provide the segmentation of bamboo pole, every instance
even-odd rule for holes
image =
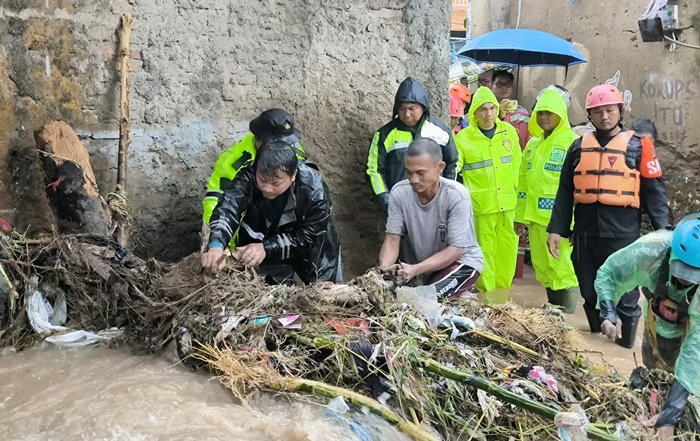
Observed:
[[[120,98],[120,116],[119,127],[120,131],[119,138],[117,177],[117,187],[116,192],[123,196],[127,195],[127,161],[131,127],[130,112],[130,63],[131,55],[130,44],[131,32],[135,21],[134,17],[127,13],[121,17],[121,25],[118,33],[119,35],[121,71]]]
[[[437,375],[483,390],[507,403],[512,404],[518,407],[544,417],[553,421],[555,417],[559,412],[543,404],[528,399],[513,393],[487,380],[443,365],[432,359],[425,359],[424,364],[426,370]],[[588,426],[587,431],[588,438],[601,441],[621,441],[620,439],[592,426]]]
[[[319,397],[330,398],[343,397],[356,406],[361,407],[365,407],[378,416],[395,425],[401,431],[416,441],[437,441],[437,438],[426,432],[417,425],[404,419],[395,412],[373,399],[366,396],[347,389],[333,386],[321,382],[299,378],[284,378],[275,382],[268,383],[267,386],[276,391],[309,393]]]
[[[117,183],[115,192],[108,195],[108,204],[111,211],[114,230],[113,236],[116,242],[125,247],[129,245],[131,228],[131,218],[127,195],[128,185],[127,175],[128,171],[128,151],[130,143],[131,120],[130,115],[130,65],[131,53],[130,44],[131,32],[135,21],[134,17],[127,13],[121,17],[121,24],[118,32],[120,49],[120,100],[119,139],[117,173]]]
[[[548,361],[548,357],[533,350],[524,346],[501,337],[484,330],[475,329],[469,332],[491,341],[497,343],[507,346],[509,346],[519,351],[532,356],[536,358],[541,358]]]
[[[246,402],[239,390],[240,385],[244,383],[277,391],[295,393],[306,393],[325,398],[331,398],[342,397],[358,407],[365,407],[375,414],[392,424],[415,441],[439,441],[436,437],[427,432],[418,425],[408,421],[386,406],[371,398],[351,390],[308,379],[289,377],[283,377],[266,363],[250,364],[249,354],[242,355],[233,352],[229,349],[220,349],[213,346],[205,345],[194,352],[191,357],[205,362],[215,369],[223,374],[222,382],[230,387],[234,394]]]
[[[0,263],[0,275],[2,279],[7,286],[10,305],[10,311],[14,314],[16,307],[16,301],[19,297],[19,295],[15,289],[15,288],[11,281],[4,270],[2,263]]]

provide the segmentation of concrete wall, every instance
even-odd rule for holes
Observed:
[[[367,149],[373,132],[389,119],[395,90],[406,74],[415,76],[425,83],[440,114],[446,96],[450,2],[446,0],[294,0],[233,0],[139,0],[134,6],[123,0],[5,0],[0,6],[0,214],[22,228],[47,229],[51,216],[41,214],[44,181],[33,165],[35,143],[32,132],[49,120],[62,119],[72,125],[87,146],[102,193],[113,191],[116,179],[119,80],[116,31],[121,13],[130,11],[138,18],[132,36],[132,102],[133,131],[129,162],[129,191],[136,218],[137,253],[164,259],[176,259],[197,249],[203,191],[217,155],[244,135],[249,120],[268,107],[283,107],[295,115],[311,158],[319,164],[332,191],[348,275],[360,273],[375,263],[384,225],[374,207],[364,173]]]
[[[592,86],[609,81],[615,83],[631,100],[624,119],[627,125],[639,118],[648,118],[656,122],[660,133],[659,154],[669,187],[669,192],[677,217],[691,211],[700,211],[700,174],[696,172],[700,166],[700,152],[697,147],[700,133],[700,83],[697,73],[700,67],[700,50],[681,48],[671,51],[668,43],[643,43],[636,24],[647,2],[632,0],[608,1],[603,9],[600,2],[581,0],[572,5],[570,1],[532,0],[521,0],[520,28],[537,29],[549,32],[572,42],[588,59],[588,63],[570,68],[567,74],[564,69],[550,68],[521,68],[517,98],[530,109],[539,90],[554,82],[562,84],[572,92],[572,105],[570,112],[572,123],[586,122],[585,95]],[[515,27],[518,20],[518,0],[473,0],[473,37],[495,29]],[[678,39],[691,44],[700,45],[700,3],[696,0],[670,1],[679,5],[680,25],[684,30],[678,33]]]

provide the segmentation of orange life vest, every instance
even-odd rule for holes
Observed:
[[[599,202],[605,205],[620,206],[640,207],[640,172],[629,168],[626,164],[625,158],[629,143],[635,132],[630,131],[619,133],[609,142],[605,148],[601,147],[593,133],[589,132],[584,135],[582,142],[580,161],[574,172],[575,199],[576,203],[585,204],[591,204]]]

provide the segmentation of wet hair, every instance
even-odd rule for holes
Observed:
[[[513,83],[514,81],[514,75],[511,73],[505,70],[495,70],[493,74],[491,79],[492,83],[495,83],[497,78],[500,77],[505,77],[509,78]]]
[[[298,167],[298,160],[295,153],[295,149],[290,145],[282,141],[275,140],[264,143],[256,153],[255,164],[256,172],[263,176],[279,176],[283,173],[289,176],[293,176]]]
[[[425,138],[421,138],[411,142],[406,150],[405,155],[409,157],[416,157],[424,155],[428,155],[434,162],[439,162],[443,160],[442,150],[439,144],[431,139]]]
[[[657,128],[654,122],[648,119],[639,119],[634,122],[631,127],[631,130],[640,134],[650,134],[654,141],[658,139],[658,133]]]

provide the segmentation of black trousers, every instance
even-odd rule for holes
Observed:
[[[574,236],[572,259],[573,264],[579,283],[580,292],[584,302],[584,309],[588,315],[597,313],[597,295],[594,285],[598,270],[610,255],[634,242],[636,238],[615,239],[586,236]],[[618,316],[623,320],[641,316],[642,312],[639,303],[640,294],[637,288],[623,295],[617,306]]]

